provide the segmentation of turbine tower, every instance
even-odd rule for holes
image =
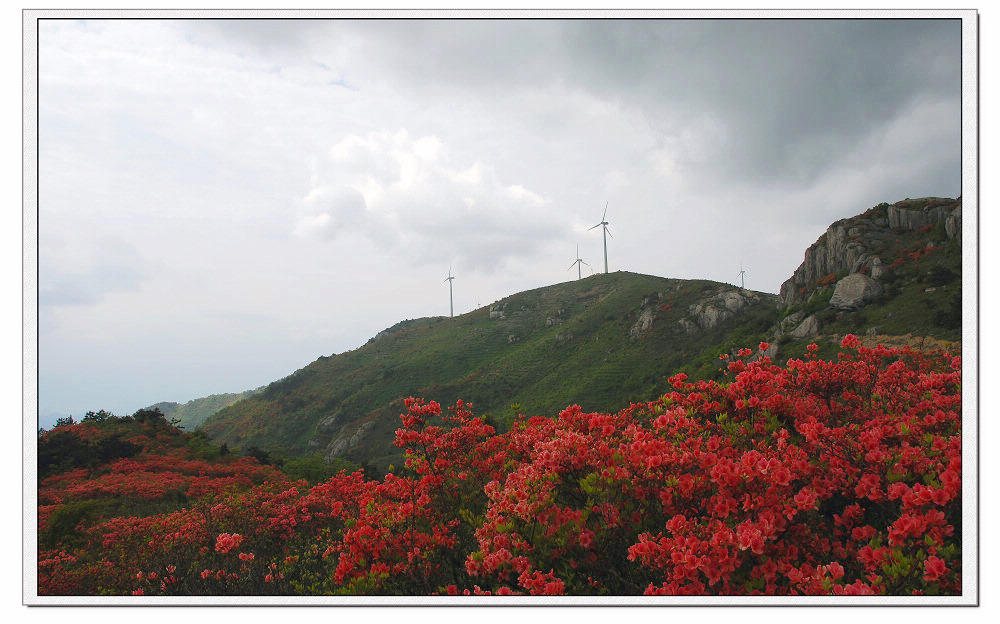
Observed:
[[[741,289],[745,289],[745,285],[744,278],[746,272],[743,268],[742,264],[741,263],[741,270],[738,275],[740,276],[741,280]]]
[[[582,279],[581,270],[581,264],[585,264],[590,265],[584,261],[579,257],[579,247],[577,244],[577,260],[566,270],[570,270],[575,264],[578,269],[578,280]]]
[[[606,208],[602,217],[602,221],[591,228],[587,231],[603,226],[604,240],[604,257],[605,273],[608,274],[607,249],[607,236],[611,236],[607,226],[606,216],[608,205],[606,202]]]
[[[450,317],[454,317],[453,310],[453,302],[452,281],[456,278],[451,275],[451,266],[449,266],[449,276],[443,281],[447,281],[449,284],[450,313]]]

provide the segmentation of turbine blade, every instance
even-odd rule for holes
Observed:
[[[572,269],[573,267],[573,266],[577,265],[577,262],[573,262],[567,270],[568,271]]]
[[[589,266],[590,266],[589,263],[588,263],[584,261],[580,260],[581,263],[586,265]]]
[[[604,228],[607,234],[613,238],[613,237],[610,232],[606,225],[605,228]]]
[[[597,228],[595,227],[599,227],[604,224],[603,223],[599,223],[594,226],[588,229],[588,231]]]
[[[606,202],[606,207],[604,213],[604,214],[602,217],[602,222],[605,221],[608,208],[608,203],[610,202]]]

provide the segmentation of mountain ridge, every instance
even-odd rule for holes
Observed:
[[[213,438],[237,448],[258,447],[293,456],[324,456],[385,467],[400,458],[391,443],[404,397],[420,396],[447,404],[459,398],[475,403],[477,412],[501,427],[518,413],[550,415],[575,402],[587,409],[612,410],[633,401],[646,401],[663,391],[666,377],[682,371],[696,378],[717,378],[721,373],[719,356],[768,341],[768,350],[757,355],[802,354],[807,344],[818,342],[821,352],[831,356],[845,333],[859,333],[865,340],[920,345],[927,342],[961,350],[961,199],[925,198],[876,206],[857,216],[838,220],[806,250],[804,260],[776,295],[705,280],[682,280],[619,271],[527,290],[453,318],[438,316],[403,320],[381,331],[357,349],[320,358],[257,393],[214,413],[200,427]]]
[[[529,290],[453,318],[433,317],[397,322],[356,350],[320,358],[250,398],[216,413],[201,426],[210,437],[235,447],[277,447],[292,455],[319,453],[330,459],[343,456],[354,461],[374,461],[384,466],[395,452],[390,443],[404,397],[425,396],[446,404],[459,398],[477,405],[477,411],[501,425],[520,411],[543,415],[580,401],[592,409],[610,409],[630,400],[646,400],[655,395],[667,376],[696,356],[707,362],[722,345],[735,349],[740,335],[723,345],[733,332],[745,334],[744,325],[756,323],[756,334],[764,331],[777,320],[776,296],[706,280],[680,280],[621,271]]]

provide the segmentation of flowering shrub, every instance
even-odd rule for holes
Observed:
[[[863,595],[956,594],[961,593],[961,358],[942,353],[865,346],[849,335],[836,362],[819,360],[812,346],[805,357],[777,366],[762,355],[766,342],[726,359],[726,381],[690,383],[682,373],[669,379],[670,391],[653,402],[633,404],[615,414],[589,413],[574,405],[552,418],[520,416],[506,433],[498,434],[460,401],[448,411],[436,403],[408,398],[395,443],[407,453],[403,470],[375,481],[347,471],[307,490],[272,470],[264,481],[255,462],[240,462],[197,479],[231,479],[222,490],[187,480],[185,508],[148,517],[113,517],[80,526],[74,541],[39,552],[39,593],[50,594],[477,594]],[[47,478],[46,518],[61,501],[111,492],[144,497],[156,487],[134,492],[115,480],[125,462],[135,462],[144,480],[168,465],[142,456],[121,461],[88,480],[82,472]]]

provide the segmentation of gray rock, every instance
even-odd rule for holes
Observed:
[[[962,222],[962,209],[960,205],[945,219],[945,227],[946,233],[949,239],[957,239],[961,242]]]
[[[815,315],[811,315],[803,320],[791,333],[791,336],[796,339],[812,337],[817,335],[820,327],[819,322]]]
[[[759,301],[759,296],[751,291],[743,290],[731,290],[727,289],[696,304],[691,305],[688,310],[688,316],[699,329],[709,330],[738,313],[750,304]],[[685,331],[690,332],[686,326]]]
[[[890,228],[912,231],[925,226],[947,221],[948,217],[952,215],[954,211],[944,206],[938,206],[927,209],[913,209],[890,204],[887,211]]]
[[[561,332],[556,335],[555,340],[556,344],[560,345],[573,340],[573,333],[566,331],[568,332]]]
[[[342,438],[330,442],[326,450],[326,459],[330,461],[343,452],[347,450],[349,440]]]
[[[877,255],[871,258],[870,269],[870,273],[872,278],[877,280],[881,278],[885,273],[885,266]]]
[[[512,334],[508,336],[507,343],[510,344],[514,343],[518,341],[518,336]]]
[[[687,318],[681,318],[678,322],[685,334],[689,334],[689,335],[697,333],[699,330],[698,325],[694,323],[694,322]]]
[[[339,412],[323,419],[317,426],[317,433],[324,435],[329,435],[335,432],[344,421],[344,415]]]
[[[859,273],[853,273],[838,281],[830,301],[832,307],[844,310],[853,310],[862,307],[882,293],[882,287],[869,276]]]
[[[642,333],[651,328],[655,317],[654,307],[648,306],[642,309],[636,322],[630,330],[630,338],[634,340],[640,337]]]
[[[797,311],[784,318],[780,323],[780,328],[781,332],[786,332],[800,323],[806,316],[804,311]]]
[[[328,461],[333,459],[338,455],[360,444],[363,439],[374,426],[375,422],[369,421],[360,425],[353,435],[349,438],[343,437],[333,441],[327,446],[326,458]]]
[[[926,210],[907,208],[893,205],[887,208],[887,219],[878,218],[869,220],[857,218],[834,223],[806,250],[802,264],[795,270],[792,276],[781,285],[779,292],[779,305],[783,308],[805,301],[813,294],[816,283],[824,276],[842,271],[857,272],[867,264],[865,257],[879,247],[885,238],[892,235],[888,228],[912,231],[924,226],[943,222],[949,238],[961,238],[961,205],[953,209],[951,200],[940,200],[949,205],[937,206]],[[884,275],[884,268],[879,276]],[[864,227],[858,226],[867,223]]]
[[[854,261],[850,269],[849,273],[853,273],[860,272],[863,267],[869,264],[871,258],[870,254],[866,253],[861,253],[859,257]]]

